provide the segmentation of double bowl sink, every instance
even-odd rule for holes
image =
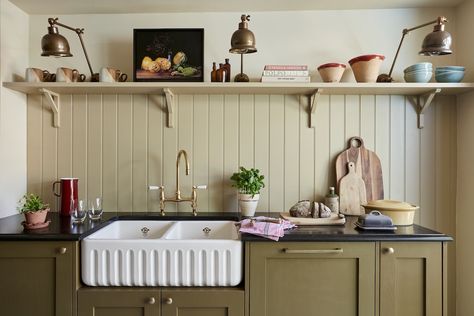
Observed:
[[[89,286],[236,286],[242,281],[242,244],[234,221],[199,221],[195,220],[177,221],[147,220],[117,220],[83,239],[81,245],[82,281]]]

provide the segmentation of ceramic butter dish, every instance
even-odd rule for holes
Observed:
[[[378,211],[372,211],[368,214],[364,214],[360,216],[359,217],[357,222],[358,226],[367,227],[392,227],[393,225],[392,219],[388,216],[382,214]]]

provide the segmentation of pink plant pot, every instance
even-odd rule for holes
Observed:
[[[328,63],[322,65],[318,67],[318,71],[321,77],[324,82],[340,82],[341,79],[346,68],[346,65],[338,63]]]
[[[24,213],[26,223],[30,225],[35,225],[45,223],[46,217],[49,210],[49,208],[36,212],[28,212]]]
[[[378,75],[379,75],[380,67],[386,56],[373,54],[374,55],[364,55],[351,59],[349,62],[353,71],[355,78],[357,82],[376,82]]]

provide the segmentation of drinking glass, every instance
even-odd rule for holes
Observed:
[[[96,198],[90,201],[89,202],[89,212],[88,210],[89,218],[92,220],[100,220],[102,213],[103,213],[102,200],[100,197],[96,197]]]
[[[85,201],[84,200],[80,200],[76,203],[73,198],[73,201],[71,201],[71,217],[74,223],[82,223],[85,219],[87,215],[87,206]]]

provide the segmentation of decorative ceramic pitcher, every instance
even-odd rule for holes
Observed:
[[[71,209],[73,205],[77,205],[78,197],[78,178],[61,178],[60,181],[53,182],[53,192],[56,196],[61,198],[60,209],[60,214],[63,216],[70,216],[72,209]],[[55,187],[56,189],[56,184],[59,184],[59,193],[56,192]]]

